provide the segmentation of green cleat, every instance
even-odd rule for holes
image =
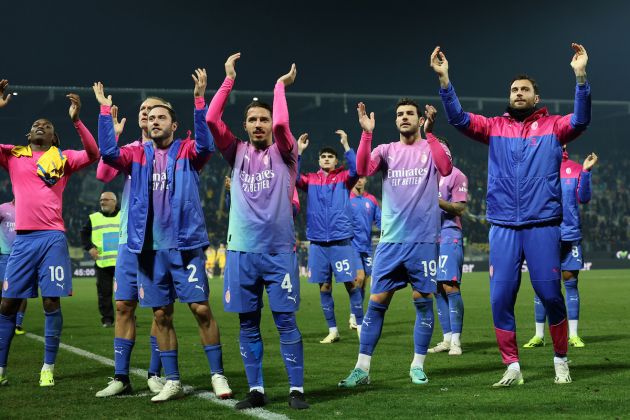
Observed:
[[[47,387],[54,386],[55,384],[54,378],[52,370],[42,370],[40,373],[40,379],[39,383],[40,387]]]
[[[346,379],[343,380],[338,383],[338,387],[343,388],[353,388],[359,385],[366,385],[370,384],[370,378],[368,372],[365,371],[359,368],[355,368]]]
[[[24,335],[25,333],[25,331],[22,326],[16,326],[15,329],[15,335]]]
[[[5,386],[9,384],[7,376],[0,376],[0,386]]]
[[[582,339],[578,336],[574,336],[569,338],[568,343],[570,345],[573,347],[580,348],[585,347],[585,344]]]
[[[545,343],[544,338],[539,337],[537,336],[533,336],[524,346],[523,344],[523,348],[530,348],[541,347],[545,345]]]
[[[417,384],[427,384],[429,380],[425,373],[421,367],[412,367],[409,373],[412,383]]]

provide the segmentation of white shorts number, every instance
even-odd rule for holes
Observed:
[[[366,265],[369,266],[367,267],[372,266],[372,257],[366,257]]]
[[[439,258],[439,267],[440,269],[444,269],[445,266],[448,259],[448,255],[440,255]]]
[[[571,253],[574,258],[578,258],[579,257],[579,253],[578,248],[577,246],[573,246],[572,249]]]
[[[189,270],[191,270],[188,280],[189,283],[196,282],[198,282],[199,279],[196,277],[195,276],[197,269],[196,265],[190,264],[186,267]]]
[[[55,281],[62,282],[64,279],[64,270],[62,266],[49,266],[51,281]]]
[[[292,286],[291,279],[289,273],[287,273],[284,278],[281,284],[281,288],[287,290],[287,294],[291,294],[292,290]]]
[[[350,267],[348,259],[346,259],[339,261],[335,262],[335,268],[337,272],[347,271],[351,268]]]
[[[425,277],[429,276],[434,277],[437,273],[437,265],[435,260],[434,260],[427,261],[422,261],[421,263],[423,267]]]

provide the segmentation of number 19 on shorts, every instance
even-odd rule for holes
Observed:
[[[437,264],[435,260],[428,260],[430,261],[423,260],[421,263],[423,270],[424,277],[432,277],[436,276],[437,272]]]

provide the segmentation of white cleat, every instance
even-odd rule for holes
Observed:
[[[354,329],[354,330],[358,329],[358,326],[356,322],[356,318],[354,314],[350,314],[349,323],[349,329]]]
[[[449,351],[452,345],[448,342],[443,341],[439,343],[434,347],[429,349],[428,348],[428,353],[438,353],[442,352]]]
[[[166,380],[158,376],[155,376],[155,375],[147,379],[147,384],[150,391],[155,394],[159,394],[162,390],[163,389],[166,382]]]
[[[555,373],[555,381],[554,379],[555,384],[567,384],[572,382],[569,370],[568,361],[558,363],[554,363]]]
[[[228,399],[232,397],[233,393],[228,383],[227,379],[224,375],[220,374],[213,374],[212,377],[212,385],[213,391],[218,398],[223,399]]]
[[[336,333],[329,333],[325,338],[320,341],[321,344],[331,344],[340,340],[340,336],[338,332],[334,332]]]
[[[113,379],[109,382],[107,387],[97,392],[95,396],[99,398],[108,397],[119,395],[123,395],[128,394],[132,392],[132,388],[130,384],[126,384],[119,380],[114,378],[110,378]]]
[[[452,356],[458,356],[462,355],[462,349],[460,345],[456,344],[451,344],[451,347],[448,354]]]
[[[183,398],[184,396],[183,388],[179,380],[167,380],[161,392],[150,399],[152,402],[157,403],[163,402],[176,399]]]
[[[514,385],[524,385],[524,380],[522,374],[520,370],[511,369],[507,369],[504,374],[502,378],[499,382],[493,384],[492,386],[496,388],[506,387],[510,387]]]

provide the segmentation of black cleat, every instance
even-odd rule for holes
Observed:
[[[245,399],[240,401],[235,405],[235,409],[240,410],[262,407],[267,404],[267,400],[266,395],[256,390],[253,390],[248,393]]]
[[[288,399],[288,404],[290,408],[299,410],[311,408],[305,400],[304,394],[302,392],[295,390],[290,392]]]

